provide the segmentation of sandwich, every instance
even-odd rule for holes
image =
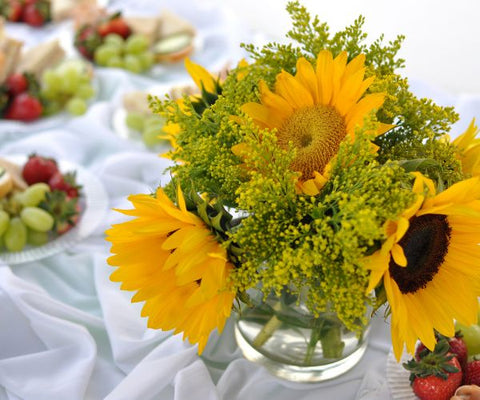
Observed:
[[[65,52],[57,39],[55,40],[43,43],[26,51],[21,58],[18,66],[15,72],[21,73],[28,72],[33,74],[38,80],[46,69],[56,66],[65,56]]]

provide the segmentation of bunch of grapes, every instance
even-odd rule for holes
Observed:
[[[48,115],[54,114],[64,109],[76,116],[84,114],[87,109],[87,101],[94,96],[95,91],[92,85],[92,72],[88,65],[82,60],[66,60],[55,68],[46,70],[43,75],[40,83],[41,87],[41,97],[47,100],[44,112]]]
[[[129,129],[136,131],[140,133],[144,142],[146,146],[151,147],[164,142],[165,140],[161,138],[162,134],[162,129],[165,123],[164,118],[158,115],[151,115],[147,116],[133,112],[129,112],[126,117],[126,124]]]
[[[45,183],[37,183],[30,186],[23,192],[17,192],[13,195],[2,199],[0,214],[0,238],[3,244],[8,251],[21,251],[27,243],[36,246],[45,244],[48,240],[48,233],[54,226],[55,221],[54,216],[42,208],[38,207],[45,198],[50,189],[49,185]]]
[[[94,61],[101,66],[121,68],[128,70],[134,73],[140,73],[149,70],[152,66],[154,62],[154,55],[149,49],[149,44],[148,40],[145,36],[137,34],[132,34],[126,39],[117,34],[108,34],[104,39],[102,44],[94,50]]]

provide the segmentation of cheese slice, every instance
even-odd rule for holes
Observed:
[[[159,26],[158,30],[157,39],[160,40],[168,37],[173,35],[184,34],[188,34],[193,37],[195,34],[195,29],[189,22],[175,14],[165,9],[158,18],[159,22]]]
[[[20,73],[29,72],[33,74],[38,78],[40,78],[44,71],[49,68],[53,67],[61,61],[65,56],[65,50],[61,47],[58,39],[52,41],[43,43],[28,50],[22,57],[16,71]]]
[[[130,28],[134,34],[139,34],[144,36],[148,38],[150,46],[157,40],[160,21],[159,21],[158,17],[124,17],[127,24]]]
[[[12,179],[13,184],[13,188],[15,188],[23,191],[29,186],[24,180],[22,176],[22,169],[20,166],[0,157],[0,168],[6,170],[10,175]]]
[[[0,84],[4,83],[6,79],[9,75],[13,73],[20,59],[23,42],[17,40],[6,36],[0,37]]]

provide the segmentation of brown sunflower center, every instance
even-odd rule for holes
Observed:
[[[451,232],[451,228],[445,215],[431,214],[427,214],[419,217],[413,217],[410,221],[409,229],[398,244],[403,248],[407,261],[407,267],[402,267],[398,265],[391,259],[389,266],[389,272],[403,294],[409,293],[413,293],[420,289],[425,287],[433,278],[443,263],[448,250]]]
[[[302,172],[303,179],[308,179],[313,177],[313,171],[323,172],[325,167],[328,163],[337,153],[341,142],[346,135],[346,126],[344,118],[332,107],[321,105],[317,105],[297,110],[282,124],[277,134],[279,146],[287,150],[291,141],[296,150],[296,156],[291,166],[293,170]]]

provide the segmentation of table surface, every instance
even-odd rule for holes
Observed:
[[[80,165],[100,180],[108,196],[108,210],[92,234],[67,250],[40,260],[14,265],[0,265],[0,400],[47,400],[105,399],[109,400],[192,399],[209,400],[288,399],[307,400],[332,398],[374,400],[391,398],[386,379],[386,360],[390,347],[389,326],[380,315],[374,319],[369,347],[365,356],[357,366],[342,377],[319,384],[294,384],[275,378],[262,368],[243,359],[233,339],[233,322],[229,321],[222,335],[213,334],[202,357],[179,336],[146,328],[146,321],[139,316],[140,305],[130,303],[131,293],[118,290],[118,285],[109,281],[111,269],[105,262],[110,250],[102,232],[121,217],[110,208],[128,208],[127,196],[132,193],[146,193],[169,179],[163,172],[170,162],[138,142],[124,139],[113,130],[112,119],[118,109],[122,95],[130,90],[164,87],[187,78],[185,71],[180,67],[167,69],[157,78],[136,76],[121,70],[97,69],[98,95],[85,116],[75,118],[59,117],[26,126],[0,121],[0,157],[35,152]],[[368,18],[373,37],[383,29],[389,38],[402,31],[410,35],[406,42],[409,70],[413,75],[412,88],[417,94],[432,97],[441,105],[455,105],[462,118],[453,129],[453,136],[461,132],[473,116],[480,117],[480,89],[478,77],[478,52],[470,51],[475,44],[478,51],[478,27],[473,24],[473,14],[479,15],[477,2],[457,1],[454,7],[444,2],[402,2],[392,18],[390,6],[374,0],[365,2],[365,8],[352,1],[339,1],[336,6],[320,7],[320,2],[305,1],[306,5],[324,13],[324,19],[339,27],[351,21],[360,11]],[[259,44],[269,39],[280,40],[288,21],[283,13],[283,1],[267,0],[263,3],[244,0],[177,2],[173,0],[160,2],[162,7],[169,7],[192,20],[204,38],[203,53],[196,54],[197,60],[212,70],[219,68],[227,61],[234,63],[244,55],[236,47],[240,41],[253,41]],[[40,32],[8,25],[8,29],[31,43],[64,35],[68,26],[50,27]],[[151,3],[147,0],[119,0],[110,2],[110,8],[148,12]],[[458,48],[447,52],[438,49],[447,40],[457,40]],[[454,25],[436,21],[431,11],[434,4],[437,18],[455,18]],[[255,13],[251,11],[254,4],[259,7]]]

